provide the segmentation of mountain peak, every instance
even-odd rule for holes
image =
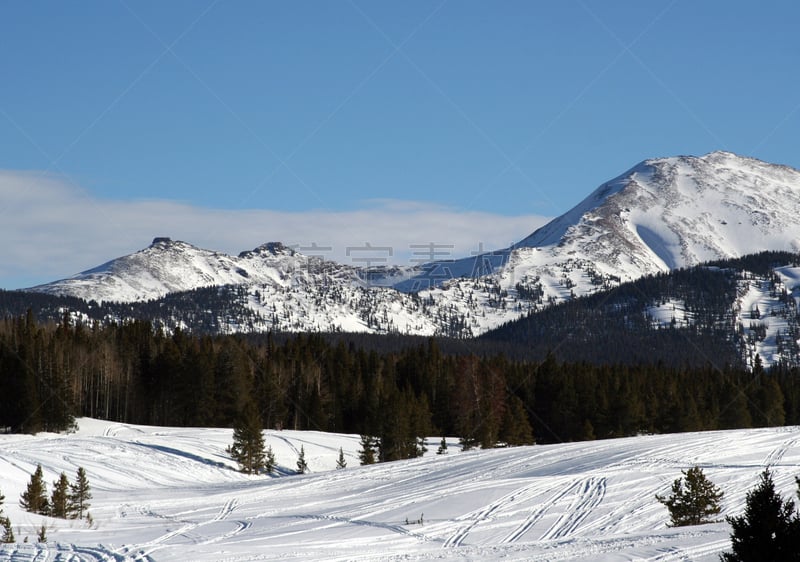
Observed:
[[[276,242],[272,241],[261,245],[251,250],[241,252],[238,256],[241,259],[268,255],[273,256],[294,256],[298,253],[292,248],[287,246],[280,242]]]

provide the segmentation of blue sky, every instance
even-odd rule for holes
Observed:
[[[105,0],[74,2],[0,2],[0,225],[5,247],[0,258],[0,287],[14,288],[64,277],[148,245],[152,237],[166,235],[214,249],[236,253],[270,240],[330,246],[332,259],[343,259],[345,245],[367,242],[397,247],[393,260],[402,263],[411,245],[431,242],[451,246],[455,257],[480,246],[507,245],[575,205],[597,186],[646,158],[727,150],[799,168],[800,91],[797,79],[800,38],[796,31],[800,7],[796,2],[670,1],[371,2],[339,0],[304,2],[213,0],[154,2]]]

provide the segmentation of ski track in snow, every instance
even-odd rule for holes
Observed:
[[[0,546],[0,562],[15,562],[19,561],[36,562],[156,562],[144,553],[137,553],[130,555],[120,554],[101,545],[91,546],[79,546],[71,544],[51,543],[44,544],[38,543],[34,544],[28,544],[6,545]]]
[[[294,453],[294,454],[299,456],[300,450],[292,441],[285,437],[276,433],[273,433],[272,436],[277,439],[285,442]]]
[[[779,447],[770,452],[770,453],[765,460],[764,464],[766,468],[770,468],[780,463],[786,454],[792,447],[796,446],[800,438],[796,437],[785,440]]]
[[[730,541],[725,539],[694,547],[670,547],[666,548],[664,553],[645,559],[649,562],[690,562],[697,559],[702,556],[719,555],[730,548]]]
[[[574,484],[559,492],[547,501],[540,507],[532,512],[530,516],[516,529],[500,542],[506,544],[516,542],[522,538],[533,526],[541,520],[548,511],[551,508],[560,500],[567,495],[574,485]]]
[[[565,512],[553,526],[542,535],[541,540],[547,540],[563,538],[571,535],[602,501],[606,492],[606,478],[600,478],[592,477],[586,480],[577,482],[567,490],[567,494],[577,492],[574,500]]]

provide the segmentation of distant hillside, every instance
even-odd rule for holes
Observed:
[[[608,290],[551,307],[511,322],[478,338],[505,347],[513,356],[524,346],[526,357],[542,356],[550,351],[561,360],[632,364],[663,363],[671,365],[751,365],[757,353],[766,365],[781,361],[797,366],[800,356],[796,337],[800,332],[797,303],[799,290],[783,285],[783,278],[794,278],[799,256],[786,252],[765,252],[758,254],[646,277]],[[756,315],[752,304],[762,303],[763,311]]]

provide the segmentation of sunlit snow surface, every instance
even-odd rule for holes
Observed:
[[[447,455],[362,467],[357,466],[358,436],[295,431],[267,432],[267,441],[276,452],[281,475],[250,477],[237,473],[223,451],[232,438],[230,429],[181,429],[129,426],[81,418],[77,435],[0,436],[0,484],[18,541],[28,536],[30,543],[0,546],[0,561],[152,560],[177,561],[313,560],[558,560],[609,561],[632,560],[714,560],[729,547],[729,526],[724,523],[668,529],[668,511],[653,498],[656,493],[666,494],[680,471],[696,464],[725,492],[724,515],[743,511],[745,493],[757,483],[760,472],[769,466],[784,497],[794,496],[794,476],[800,474],[800,427],[684,434],[459,453],[453,441]],[[23,512],[16,503],[37,463],[42,463],[49,488],[62,470],[72,478],[78,465],[86,468],[94,494],[91,511],[95,524],[90,530],[83,522],[43,518]],[[290,475],[302,444],[312,473],[302,476]],[[334,470],[339,447],[343,447],[349,466],[343,470]],[[48,544],[33,544],[43,521],[48,527]],[[439,439],[431,439],[433,452]]]

